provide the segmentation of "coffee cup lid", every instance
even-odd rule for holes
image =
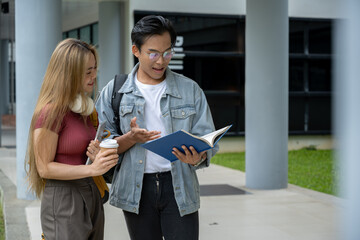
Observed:
[[[105,148],[117,148],[118,146],[118,144],[116,140],[114,139],[105,139],[100,143],[100,147]]]

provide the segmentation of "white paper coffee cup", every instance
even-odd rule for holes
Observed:
[[[106,150],[109,149],[115,149],[113,148],[117,149],[119,145],[118,144],[116,140],[114,139],[104,139],[100,144],[100,150],[101,152]]]

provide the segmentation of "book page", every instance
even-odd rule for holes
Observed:
[[[230,127],[229,126],[225,127],[216,131],[212,132],[201,137],[202,138],[209,142],[213,148],[214,139],[215,140],[217,136],[221,135],[222,133],[226,131],[227,127],[228,128]]]

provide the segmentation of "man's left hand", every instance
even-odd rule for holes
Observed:
[[[198,153],[191,145],[188,149],[185,145],[181,146],[185,153],[182,153],[179,149],[175,148],[174,147],[172,153],[182,162],[190,164],[194,166],[195,165],[199,162],[206,159],[207,155],[206,151],[205,151]]]

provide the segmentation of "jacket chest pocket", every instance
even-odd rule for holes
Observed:
[[[193,119],[196,113],[195,108],[191,106],[187,106],[185,107],[180,107],[173,109],[171,109],[171,114],[173,122],[174,129],[178,130],[183,129],[187,131],[191,129]]]
[[[134,112],[133,114],[134,109],[134,105],[122,105],[121,104],[119,113],[120,117],[120,122],[121,128],[123,133],[128,133],[126,132],[130,131],[130,122],[133,117],[134,117]]]

